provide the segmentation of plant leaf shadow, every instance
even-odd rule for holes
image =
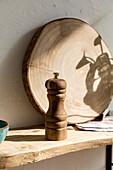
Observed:
[[[99,45],[100,47],[100,55],[99,53],[94,61],[92,58],[92,57],[86,55],[84,50],[82,59],[79,62],[75,68],[76,70],[79,69],[80,69],[86,65],[89,64],[89,69],[86,78],[85,82],[86,86],[87,93],[85,95],[83,99],[83,102],[87,105],[89,105],[91,109],[100,114],[107,108],[110,103],[112,98],[113,88],[113,65],[111,62],[112,59],[113,61],[113,58],[110,58],[109,54],[105,51],[104,50],[102,44],[102,40],[100,36],[96,37],[93,43],[95,47],[96,46]]]

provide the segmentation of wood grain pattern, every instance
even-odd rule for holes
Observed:
[[[44,26],[39,34],[35,36],[35,41],[33,44],[33,48],[30,49],[30,54],[28,48],[27,54],[29,54],[27,58],[28,59],[24,61],[24,65],[27,66],[27,69],[23,70],[23,74],[26,71],[28,72],[24,74],[24,82],[26,82],[25,88],[30,99],[33,105],[38,112],[45,116],[48,108],[48,101],[46,95],[47,93],[44,84],[47,79],[52,78],[53,72],[60,72],[60,78],[66,79],[67,83],[67,95],[65,104],[65,108],[68,115],[68,123],[79,123],[88,121],[93,119],[101,114],[108,106],[111,100],[112,92],[112,81],[113,77],[112,75],[113,69],[111,55],[106,45],[102,39],[96,31],[90,26],[86,23],[80,20],[74,19],[62,19],[51,22]]]
[[[40,113],[44,118],[46,113],[44,111],[37,102],[38,101],[35,101],[31,92],[30,87],[28,82],[29,82],[27,74],[28,74],[28,62],[31,55],[32,51],[33,50],[35,45],[37,41],[38,36],[39,38],[39,34],[40,34],[43,27],[40,27],[36,33],[34,35],[29,45],[24,58],[23,63],[22,70],[22,74],[23,84],[27,95],[32,105],[37,111],[39,113]]]
[[[0,169],[3,169],[22,165],[36,162],[50,158],[68,153],[69,153],[86,149],[94,148],[106,145],[113,144],[113,132],[97,132],[77,131],[72,128],[74,127],[68,127],[68,136],[66,140],[64,141],[46,141],[45,138],[45,131],[44,127],[33,127],[29,129],[14,130],[10,130],[8,133],[6,140],[1,144],[0,145]]]

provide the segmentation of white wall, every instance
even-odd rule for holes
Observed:
[[[22,68],[22,64],[25,52],[30,40],[37,28],[51,20],[64,17],[74,17],[79,18],[87,22],[95,28],[96,28],[105,41],[113,55],[113,0],[0,0],[0,119],[6,120],[10,123],[10,127],[26,126],[28,125],[39,124],[44,121],[42,117],[34,110],[29,101],[25,93],[22,82],[21,72]],[[54,170],[53,166],[49,167],[48,165],[52,162],[56,163],[59,159],[59,163],[62,159],[62,169],[68,167],[65,160],[69,159],[70,169],[84,169],[93,170],[94,150],[82,151],[78,153],[69,154],[62,157],[57,158],[41,162],[36,164],[27,166],[23,166],[22,169],[32,169],[37,167],[37,166],[41,168],[47,165],[47,169]],[[104,159],[103,157],[105,149],[101,148],[96,150],[96,155],[101,155],[96,162],[97,168],[94,170],[102,170],[104,166]],[[84,161],[83,168],[81,168],[81,160]],[[87,161],[82,160],[84,154],[84,159],[88,158]],[[113,108],[113,104],[111,104],[110,108]],[[73,158],[77,158],[78,162]],[[77,163],[77,166],[74,165]],[[74,168],[73,165],[76,167]]]

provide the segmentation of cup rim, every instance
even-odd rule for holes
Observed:
[[[6,126],[2,128],[0,128],[0,130],[4,129],[8,127],[9,127],[9,123],[7,121],[1,120],[0,121],[1,122],[7,123],[6,124]]]

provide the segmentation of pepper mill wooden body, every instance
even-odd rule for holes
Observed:
[[[47,89],[48,94],[47,95],[49,102],[49,106],[48,110],[46,114],[45,121],[45,133],[46,139],[51,140],[59,141],[60,140],[65,140],[67,137],[67,115],[64,108],[64,102],[66,95],[66,81],[62,79],[58,79],[58,75],[57,73],[53,73],[55,74],[55,77],[46,81],[45,85]]]

